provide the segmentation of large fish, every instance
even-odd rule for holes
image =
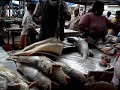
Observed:
[[[44,44],[37,46],[36,47],[26,51],[20,51],[16,53],[14,53],[14,55],[19,56],[27,56],[32,55],[39,52],[47,52],[52,53],[57,55],[61,55],[62,53],[63,48],[63,44],[59,43],[47,43],[45,44]]]
[[[61,65],[54,65],[53,70],[51,75],[52,79],[53,79],[57,82],[58,82],[63,85],[65,85],[69,84],[69,83],[71,79],[62,69]]]
[[[71,86],[72,88],[72,85],[75,89],[75,87],[78,88],[76,87],[80,88],[84,87],[85,82],[86,84],[86,79],[84,75],[79,71],[72,68],[67,65],[60,62],[54,62],[55,66],[56,64],[61,65],[62,68],[65,73],[71,78],[71,83],[72,81]]]
[[[41,90],[51,90],[51,80],[41,72],[36,69],[32,67],[28,66],[18,63],[15,65],[17,65],[17,69],[21,71],[25,76],[34,81],[37,81],[38,85],[39,86],[43,89]]]
[[[53,66],[51,62],[51,59],[46,57],[47,56],[13,56],[9,57],[10,60],[14,60],[20,63],[24,63],[32,66],[40,70],[46,74],[49,75],[53,72],[52,71]]]
[[[89,50],[88,44],[84,39],[77,37],[69,37],[67,38],[68,42],[72,42],[76,44],[75,45],[78,49],[79,50],[81,55],[82,55],[82,59],[87,59],[88,54]]]
[[[24,48],[22,51],[26,51],[34,48],[37,46],[48,43],[59,42],[56,38],[49,38],[44,40],[43,40],[32,44]]]
[[[26,63],[24,64],[29,64],[40,70],[46,74],[50,77],[54,79],[56,81],[64,85],[68,85],[66,84],[70,81],[70,77],[66,74],[65,74],[60,65],[56,64],[57,65],[53,64],[53,61],[45,56],[18,56],[20,57],[16,56],[11,56],[11,58],[17,60],[17,62]]]

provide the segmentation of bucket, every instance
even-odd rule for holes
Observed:
[[[12,45],[7,43],[6,43],[4,47],[2,48],[6,51],[11,51],[12,49]]]

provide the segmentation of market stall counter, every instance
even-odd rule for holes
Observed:
[[[24,78],[27,84],[23,87],[25,88],[28,89],[30,84],[31,86],[31,79],[33,82],[32,86],[36,85],[36,82],[39,87],[44,89],[47,88],[50,90],[53,90],[52,88],[54,88],[54,90],[71,90],[75,89],[78,90],[83,90],[84,86],[84,85],[87,81],[86,80],[85,74],[86,76],[89,72],[90,71],[105,71],[109,69],[113,68],[112,61],[113,63],[113,57],[107,55],[107,57],[111,59],[109,67],[104,67],[99,64],[100,60],[101,62],[101,57],[105,54],[96,49],[90,49],[93,53],[93,57],[88,56],[87,59],[82,59],[82,57],[75,45],[66,41],[61,44],[53,38],[51,38],[41,42],[37,42],[29,46],[24,48],[23,50],[19,50],[7,52],[1,48],[0,47],[0,52],[1,64],[6,68],[14,71],[18,71],[22,73],[21,75],[25,77],[27,77],[27,79]],[[41,51],[41,53],[40,53],[35,52],[38,51],[39,48],[39,52]],[[8,60],[5,60],[9,58],[9,62]],[[19,76],[15,75],[17,79],[17,77]],[[52,42],[54,43],[49,43]],[[6,70],[5,68],[4,71]],[[39,47],[38,45],[39,43]],[[59,53],[59,57],[58,55]],[[10,56],[11,54],[11,58]]]

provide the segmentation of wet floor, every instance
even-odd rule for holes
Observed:
[[[101,56],[104,56],[105,54],[96,49],[91,49],[93,53],[94,56],[93,57],[89,57],[85,60],[83,60],[79,52],[73,52],[62,55],[60,59],[58,60],[66,64],[75,69],[80,71],[85,74],[86,74],[90,71],[104,71],[113,67],[113,64],[112,63],[114,59],[112,56],[108,56],[107,54],[108,58],[112,59],[111,60],[110,66],[112,67],[104,67],[99,64],[99,63],[101,60]]]

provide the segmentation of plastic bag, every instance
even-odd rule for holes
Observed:
[[[118,79],[120,79],[120,50],[119,53],[116,55],[114,63],[114,69],[116,72]]]

